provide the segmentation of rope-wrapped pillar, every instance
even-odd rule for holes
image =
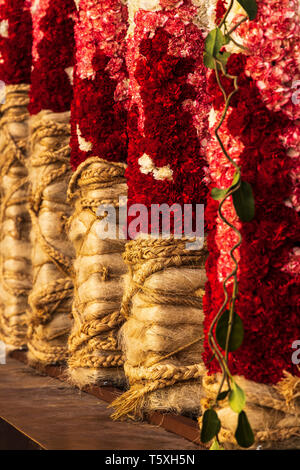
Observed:
[[[235,254],[239,264],[238,276],[239,290],[235,311],[242,319],[244,326],[244,338],[241,348],[229,354],[229,368],[236,382],[245,391],[247,416],[255,434],[256,444],[261,443],[262,447],[295,448],[300,429],[299,406],[300,379],[299,368],[293,359],[293,343],[300,338],[299,292],[299,252],[298,243],[300,230],[298,214],[299,206],[299,127],[299,108],[293,99],[293,91],[290,86],[293,79],[299,79],[299,71],[295,57],[299,44],[300,27],[296,1],[286,1],[279,3],[272,0],[258,0],[258,15],[254,21],[246,22],[236,30],[234,39],[248,49],[248,56],[240,49],[234,50],[227,63],[227,74],[238,77],[239,89],[234,98],[219,133],[228,153],[241,169],[242,179],[252,185],[255,202],[255,216],[251,222],[243,223],[238,219],[231,200],[226,201],[223,209],[229,222],[238,228],[242,235],[242,244]],[[229,253],[237,240],[236,234],[221,221],[217,213],[218,203],[210,198],[207,209],[207,222],[211,229],[208,238],[209,259],[207,265],[208,282],[204,300],[205,312],[205,334],[224,300],[222,283],[234,266]],[[207,151],[212,187],[224,188],[230,186],[235,169],[228,163],[216,139],[212,137]],[[203,380],[207,396],[203,404],[205,408],[214,404],[220,382],[216,360],[211,361],[211,353],[205,337],[205,361],[210,374]],[[218,414],[222,423],[220,439],[229,445],[236,444],[234,435],[237,424],[237,414],[231,410],[227,399],[219,402]],[[213,100],[214,109],[209,116],[212,136],[224,108],[224,102],[220,88],[212,71],[208,90]],[[241,8],[231,14],[232,26],[237,23],[245,12]],[[216,11],[225,13],[221,6],[227,3],[218,1]],[[222,84],[229,89],[228,81],[222,78]]]
[[[127,6],[119,0],[81,0],[78,5],[78,21],[76,25],[76,68],[74,80],[74,98],[71,115],[72,136],[71,141],[71,163],[74,171],[69,188],[69,199],[74,203],[75,211],[68,223],[70,239],[74,246],[76,254],[74,265],[74,295],[73,310],[74,324],[69,340],[69,348],[68,373],[71,381],[80,387],[90,383],[120,384],[124,381],[122,353],[117,343],[117,338],[122,319],[120,308],[123,288],[122,277],[126,270],[122,255],[124,250],[125,236],[118,236],[123,233],[118,221],[120,197],[127,197],[127,187],[124,174],[127,154],[127,136],[126,129],[128,80],[125,61],[125,40],[127,28]],[[103,209],[107,205],[116,210],[116,232],[111,237],[100,233],[99,227],[105,216]],[[98,209],[102,205],[102,210]]]
[[[195,222],[196,204],[204,204],[206,195],[205,185],[204,154],[207,143],[207,116],[208,102],[205,90],[205,70],[202,57],[206,22],[206,8],[204,0],[197,3],[186,0],[176,4],[154,1],[149,3],[129,1],[130,26],[128,41],[127,63],[130,75],[130,107],[128,123],[129,144],[127,177],[128,183],[128,217],[132,221],[134,205],[141,203],[148,213],[141,218],[137,237],[127,244],[124,257],[129,269],[122,306],[122,313],[127,320],[122,329],[122,341],[125,357],[125,371],[130,389],[112,404],[115,408],[114,419],[129,414],[138,416],[150,410],[162,410],[188,413],[198,412],[202,393],[201,380],[204,368],[202,360],[203,327],[202,298],[205,281],[204,263],[207,255],[205,246],[192,250],[188,250],[186,238],[173,236],[173,229],[185,204],[194,204],[192,214]],[[177,204],[170,236],[160,236],[161,228],[150,216],[152,207]]]
[[[73,0],[40,0],[32,3],[33,37],[33,68],[31,76],[30,107],[30,168],[29,173],[31,188],[29,208],[32,222],[32,246],[33,288],[29,297],[30,311],[28,335],[28,357],[31,362],[39,362],[45,364],[65,361],[67,354],[67,341],[71,324],[71,307],[73,290],[71,277],[73,250],[65,231],[65,225],[70,213],[70,207],[67,202],[67,189],[71,171],[69,163],[70,147],[70,108],[72,96],[72,75],[74,40],[73,24],[76,10]]]
[[[32,27],[29,7],[26,0],[7,0],[0,3],[0,77],[2,87],[1,92],[0,143],[0,190],[1,194],[0,223],[1,236],[0,241],[0,339],[10,346],[17,347],[22,347],[26,345],[26,318],[28,294],[31,286],[30,237],[30,220],[27,208],[28,182],[26,165],[28,158],[26,149],[28,133],[28,95],[30,78],[31,60]]]

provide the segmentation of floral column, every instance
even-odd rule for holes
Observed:
[[[79,386],[92,383],[111,384],[119,384],[124,381],[123,368],[123,355],[117,343],[118,332],[124,318],[119,314],[123,289],[122,276],[126,270],[122,255],[124,250],[125,236],[119,237],[119,229],[118,220],[115,234],[100,233],[101,223],[105,223],[105,207],[114,212],[118,218],[120,196],[126,197],[127,187],[124,175],[127,152],[127,134],[126,130],[128,77],[125,61],[125,39],[127,31],[127,5],[119,0],[81,0],[78,4],[78,20],[76,24],[76,66],[74,84],[74,98],[72,109],[71,165],[74,171],[69,188],[69,198],[73,202],[75,210],[69,222],[69,236],[74,246],[76,254],[74,265],[74,290],[73,313],[74,322],[69,341],[69,378]]]
[[[26,329],[27,317],[26,312],[28,308],[27,298],[31,285],[31,271],[29,234],[30,230],[30,220],[27,208],[28,182],[26,166],[28,162],[28,155],[26,150],[28,133],[28,95],[30,79],[31,59],[32,26],[28,2],[24,0],[1,0],[0,5],[0,61],[1,107],[0,130],[0,191],[1,197],[0,220],[1,231],[0,244],[0,339],[12,347],[23,347],[26,343]]]
[[[146,411],[159,409],[180,412],[197,412],[202,394],[201,382],[203,367],[201,356],[203,333],[202,297],[205,280],[204,262],[206,257],[206,248],[190,250],[186,248],[187,239],[174,236],[175,225],[182,232],[181,212],[186,204],[190,204],[190,216],[195,218],[195,205],[204,203],[206,195],[204,154],[207,143],[207,125],[208,103],[206,92],[205,70],[202,57],[206,24],[206,5],[204,1],[194,2],[183,0],[178,2],[152,1],[129,2],[130,24],[128,39],[127,61],[130,77],[129,85],[130,105],[128,124],[129,143],[127,176],[128,186],[128,198],[129,232],[137,204],[142,204],[147,214],[139,218],[140,227],[137,236],[127,244],[124,257],[129,269],[122,307],[126,322],[122,330],[122,342],[125,354],[125,371],[130,387],[129,391],[114,402],[115,418],[128,414],[142,414]],[[170,234],[166,237],[161,235],[162,227],[151,218],[151,207],[162,208],[162,204],[170,206],[175,205]]]
[[[31,77],[30,102],[29,110],[31,114],[30,129],[30,181],[31,185],[30,212],[32,223],[32,245],[33,287],[29,298],[30,312],[28,338],[29,360],[33,362],[38,361],[44,364],[65,361],[67,352],[67,338],[70,330],[73,287],[71,278],[73,251],[65,232],[65,224],[70,212],[70,208],[66,201],[68,184],[71,170],[69,165],[70,109],[72,94],[72,77],[74,38],[73,24],[76,10],[73,0],[39,0],[32,2],[31,10],[33,22],[33,67]]]
[[[300,339],[299,301],[297,293],[299,289],[299,219],[297,213],[299,207],[299,106],[293,97],[293,82],[300,78],[298,64],[300,27],[296,1],[259,0],[257,16],[251,21],[243,21],[234,34],[235,43],[234,48],[225,47],[232,53],[226,65],[227,74],[237,77],[238,90],[232,99],[219,133],[227,152],[241,170],[241,178],[252,185],[255,203],[255,216],[247,223],[239,220],[230,197],[223,205],[223,213],[228,221],[238,229],[242,236],[242,245],[234,252],[238,263],[238,294],[234,309],[244,324],[244,337],[241,347],[228,355],[229,370],[246,395],[246,410],[257,441],[268,447],[270,442],[284,440],[285,449],[289,438],[299,433],[299,405],[296,400],[299,393],[299,369],[292,359],[294,341]],[[238,239],[236,234],[217,214],[218,203],[209,197],[206,216],[209,229],[207,273],[208,279],[204,301],[205,317],[205,361],[210,374],[218,372],[219,368],[208,345],[208,331],[224,299],[222,284],[234,266],[230,252]],[[214,71],[210,76],[208,90],[213,100],[213,109],[210,115],[210,128],[212,136],[208,149],[211,187],[222,189],[231,186],[235,170],[226,158],[214,136],[215,129],[224,109],[224,99]],[[221,399],[218,414],[222,422],[221,437],[226,442],[233,442],[237,421],[237,414]],[[219,384],[218,375],[208,375],[204,382],[208,397],[205,407],[212,404],[216,398]],[[234,28],[245,16],[245,11],[235,1],[234,8],[228,17],[228,29]],[[218,0],[215,11],[215,23],[219,25],[230,3]],[[233,90],[233,83],[230,78],[222,76],[220,82],[227,93]],[[231,280],[227,291],[232,292]]]

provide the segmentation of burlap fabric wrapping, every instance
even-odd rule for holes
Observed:
[[[112,404],[117,409],[112,417],[117,418],[130,413],[137,417],[150,410],[170,410],[178,412],[198,412],[200,405],[200,400],[203,395],[201,384],[201,378],[204,372],[204,366],[202,362],[202,300],[205,277],[204,263],[207,253],[205,247],[198,251],[185,250],[186,240],[143,238],[127,243],[124,258],[129,269],[122,306],[122,313],[127,320],[122,329],[121,337],[126,359],[124,367],[130,386],[129,390]]]
[[[242,387],[246,395],[247,403],[245,409],[250,423],[255,435],[255,447],[260,444],[263,449],[271,448],[274,449],[292,449],[299,448],[300,442],[300,378],[292,375],[286,372],[283,379],[275,386],[256,383],[240,376],[235,378],[236,382]],[[222,426],[219,436],[221,440],[227,448],[232,448],[236,447],[236,441],[234,435],[237,423],[237,414],[232,411],[228,404],[228,400],[224,400],[224,402],[220,402],[220,407],[218,413]],[[202,401],[202,405],[203,409],[210,407],[214,402],[218,390],[219,382],[219,377],[215,375],[211,376],[206,375],[203,380],[203,385],[206,396]]]
[[[30,129],[30,168],[29,172],[31,187],[29,210],[32,222],[32,247],[33,287],[29,297],[30,310],[28,336],[29,360],[50,363],[62,361],[67,357],[67,338],[71,324],[71,306],[73,293],[71,275],[73,250],[65,231],[65,223],[70,214],[70,207],[66,201],[68,184],[71,171],[69,165],[70,112],[54,113],[47,111],[42,111],[35,116],[31,116]]]
[[[6,85],[5,103],[1,106],[0,130],[1,178],[1,205],[0,214],[1,234],[0,257],[0,293],[1,303],[0,326],[0,339],[9,345],[16,347],[23,347],[26,343],[26,324],[27,298],[31,285],[30,239],[30,220],[27,208],[28,183],[26,166],[27,162],[26,146],[28,133],[28,113],[27,109],[29,85]]]
[[[97,157],[91,157],[80,164],[72,177],[68,191],[69,199],[74,202],[75,211],[69,221],[69,237],[73,244],[76,252],[76,258],[74,262],[74,300],[72,313],[74,318],[73,328],[69,340],[69,367],[68,372],[71,380],[79,386],[92,383],[112,383],[119,384],[123,382],[123,362],[122,353],[117,345],[117,334],[124,317],[119,313],[122,295],[122,276],[126,270],[122,257],[125,240],[117,239],[102,239],[97,229],[97,223],[102,217],[95,214],[100,204],[111,204],[118,208],[119,197],[127,195],[127,187],[124,176],[125,165],[121,163],[108,162]]]

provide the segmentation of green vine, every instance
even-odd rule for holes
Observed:
[[[203,416],[201,432],[201,442],[206,443],[214,439],[210,449],[215,450],[221,449],[219,438],[221,423],[215,409],[218,408],[218,403],[228,397],[229,405],[233,411],[238,414],[238,422],[235,434],[236,441],[242,447],[249,448],[254,442],[254,435],[244,410],[246,399],[244,391],[238,386],[229,370],[228,361],[229,352],[235,351],[241,346],[244,336],[244,330],[242,320],[235,311],[235,304],[238,294],[238,262],[234,253],[240,246],[242,242],[242,236],[238,229],[227,220],[222,211],[223,206],[226,200],[231,197],[237,215],[242,222],[247,222],[253,219],[255,211],[254,200],[251,185],[241,178],[241,169],[230,156],[226,150],[219,134],[220,129],[225,119],[233,95],[239,91],[237,76],[232,76],[226,72],[226,65],[231,53],[221,52],[222,48],[231,42],[242,49],[247,49],[232,38],[232,34],[243,22],[255,19],[257,12],[257,5],[255,0],[236,0],[243,8],[247,14],[240,21],[231,28],[227,24],[228,17],[233,7],[235,0],[230,0],[229,5],[218,27],[211,31],[208,35],[205,42],[204,63],[207,67],[214,70],[217,82],[223,94],[225,106],[219,122],[215,129],[215,136],[226,158],[236,170],[230,187],[222,189],[214,187],[211,192],[212,199],[220,200],[218,211],[219,218],[236,233],[238,240],[230,251],[230,256],[235,266],[223,282],[224,300],[222,305],[212,322],[208,334],[208,342],[214,358],[218,361],[222,374],[221,380],[214,404],[211,408],[206,410]],[[220,73],[225,77],[233,81],[233,90],[227,95],[220,78]],[[233,280],[232,294],[230,299],[227,287],[227,282]]]

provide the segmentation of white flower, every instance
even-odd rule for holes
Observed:
[[[82,137],[79,125],[77,124],[76,126],[78,142],[80,150],[81,150],[85,152],[91,151],[93,146],[91,145],[93,144],[87,141]]]
[[[65,72],[66,72],[69,78],[71,85],[73,85],[73,77],[74,67],[67,67],[66,69],[65,67]]]
[[[172,181],[173,176],[173,172],[169,165],[168,165],[161,167],[156,167],[153,162],[151,158],[146,154],[145,153],[139,158],[138,162],[140,166],[140,171],[144,174],[148,174],[152,173],[154,178],[157,180],[167,180]]]
[[[153,175],[156,180],[167,180],[172,181],[173,177],[173,172],[169,165],[167,165],[159,168],[155,168],[153,171]]]
[[[9,36],[8,29],[9,25],[8,20],[2,20],[0,23],[0,35],[3,37],[8,38]]]
[[[147,174],[151,173],[154,169],[155,167],[152,160],[148,155],[144,153],[139,159],[138,162],[140,166],[140,169],[141,173],[146,174]]]

